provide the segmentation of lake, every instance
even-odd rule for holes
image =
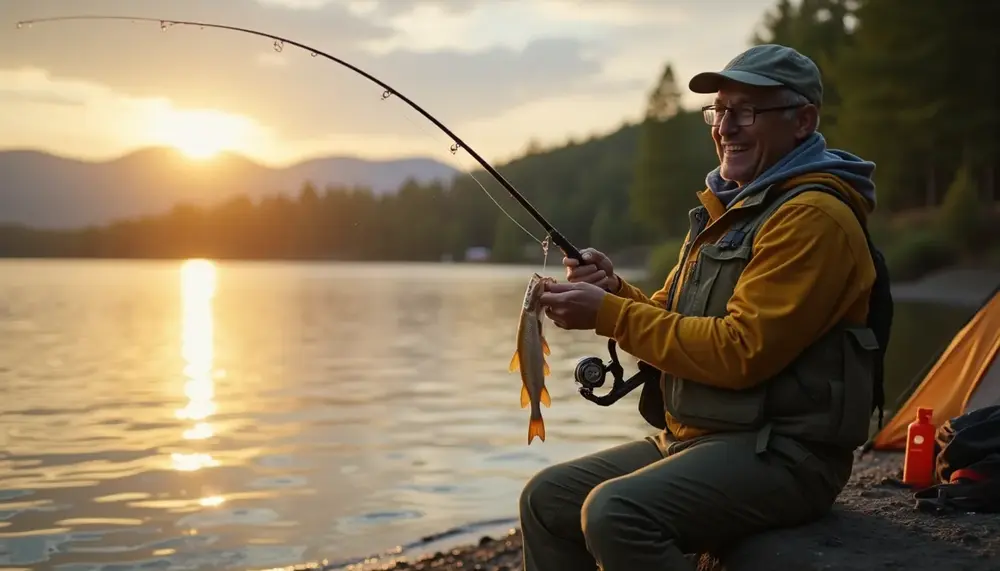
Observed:
[[[261,569],[324,559],[346,563],[404,545],[418,551],[435,546],[420,538],[451,530],[442,542],[472,538],[516,525],[516,498],[525,480],[543,466],[645,435],[652,431],[637,414],[638,390],[608,409],[581,399],[571,376],[578,359],[594,354],[606,359],[606,340],[588,332],[566,332],[549,325],[552,408],[543,409],[548,440],[527,445],[528,412],[519,406],[520,377],[508,372],[519,306],[529,274],[540,268],[475,265],[118,261],[0,261],[0,391],[0,569],[88,571],[142,568],[164,570]],[[974,309],[899,304],[889,360],[889,403]],[[622,354],[628,375],[635,371],[634,360]],[[562,278],[560,266],[543,273]]]

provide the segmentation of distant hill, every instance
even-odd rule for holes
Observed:
[[[412,158],[393,160],[369,160],[345,157],[319,158],[277,169],[267,167],[235,154],[223,154],[209,161],[192,161],[170,148],[147,148],[107,162],[86,162],[34,151],[0,151],[0,223],[18,223],[40,228],[65,228],[108,223],[113,220],[163,212],[182,202],[197,204],[214,204],[236,195],[246,195],[252,198],[274,193],[297,194],[305,181],[310,181],[320,190],[327,186],[365,186],[380,194],[394,192],[409,178],[425,184],[437,179],[447,184],[459,171],[434,159]]]

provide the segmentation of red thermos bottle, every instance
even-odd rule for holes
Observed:
[[[933,409],[919,407],[916,420],[909,424],[905,452],[903,474],[903,483],[919,489],[933,485],[935,462],[935,440],[936,428],[932,422]]]

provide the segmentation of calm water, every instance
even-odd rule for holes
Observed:
[[[610,409],[580,399],[570,375],[579,357],[595,354],[606,357],[605,341],[590,332],[565,332],[550,326],[552,408],[544,410],[548,441],[526,446],[527,412],[519,407],[519,378],[507,372],[519,303],[531,268],[471,266],[57,261],[0,261],[0,505],[0,569],[83,571],[117,569],[256,569],[323,559],[345,562],[446,530],[483,521],[507,528],[516,514],[516,497],[525,479],[544,465],[648,434],[636,411],[637,391]],[[892,393],[901,389],[970,311],[903,307],[891,352]]]

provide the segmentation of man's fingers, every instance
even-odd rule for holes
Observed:
[[[567,329],[565,323],[562,319],[561,312],[558,311],[551,308],[547,308],[545,312],[548,318],[558,327],[562,329]]]
[[[591,248],[586,248],[581,251],[581,255],[584,264],[592,264],[599,260],[600,255],[595,249]]]
[[[545,303],[546,298],[554,301],[558,301],[560,296],[554,295],[579,289],[578,285],[573,283],[549,283],[541,297],[542,302]]]
[[[593,264],[589,264],[584,266],[573,269],[567,273],[567,279],[574,282],[585,281],[592,283],[598,273],[603,274],[606,278],[606,273]]]
[[[603,283],[607,280],[607,274],[602,270],[598,270],[580,275],[574,275],[570,281],[574,283],[588,283],[596,285],[599,285]]]
[[[546,311],[561,311],[561,307],[569,301],[569,297],[575,289],[574,284],[551,284],[552,289],[548,291],[543,292],[539,298],[540,305],[546,307]]]

